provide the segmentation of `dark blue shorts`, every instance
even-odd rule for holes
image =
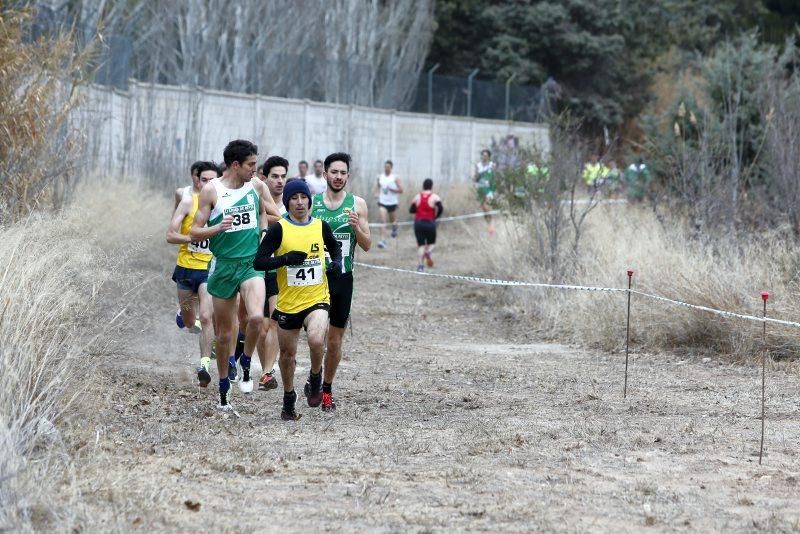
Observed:
[[[207,283],[208,277],[208,270],[193,269],[176,266],[172,276],[172,280],[175,281],[179,290],[188,290],[198,294],[200,285]]]

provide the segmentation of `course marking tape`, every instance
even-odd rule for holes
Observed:
[[[505,213],[500,210],[494,210],[487,212],[477,212],[468,214],[438,218],[435,222],[440,222],[462,220],[483,217],[487,215],[502,215]],[[414,224],[414,221],[400,221],[395,223],[369,223],[369,227],[376,227],[409,226]],[[606,199],[595,202],[598,204],[627,204],[627,199]],[[577,199],[571,202],[577,205],[589,204],[591,202],[587,199]],[[570,204],[570,200],[565,199],[561,202],[564,204]]]
[[[528,287],[598,292],[612,292],[623,293],[627,292],[657,301],[727,317],[763,323],[767,323],[796,328],[800,328],[800,322],[761,317],[736,313],[688,303],[631,289],[599,287],[577,285],[553,284],[512,281],[469,276],[446,274],[442,273],[420,272],[412,270],[381,266],[359,262],[353,262],[358,266],[372,269],[463,281],[487,285],[513,287]]]
[[[517,287],[531,287],[603,292],[627,292],[627,289],[597,287],[573,285],[550,284],[540,283],[513,281],[467,276],[437,273],[423,272],[375,265],[359,262],[353,262],[359,266],[374,269],[405,273],[417,275],[472,282],[487,285]]]

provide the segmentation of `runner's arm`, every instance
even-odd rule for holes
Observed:
[[[436,194],[433,200],[434,200],[435,219],[437,219],[442,215],[444,208],[443,209],[443,204],[441,198],[437,195]]]
[[[175,204],[173,209],[176,210],[181,201],[183,197],[184,188],[177,188],[174,194]]]
[[[199,242],[210,238],[232,227],[233,217],[229,215],[223,217],[222,221],[218,224],[210,227],[205,226],[210,216],[212,208],[217,199],[216,196],[216,188],[210,183],[203,187],[199,195],[198,204],[198,209],[195,214],[192,226],[189,233],[190,240],[193,242]]]
[[[323,240],[325,247],[329,254],[332,262],[338,262],[341,266],[342,254],[340,243],[336,239],[330,226],[326,221],[322,221]]]
[[[181,233],[180,230],[181,225],[184,219],[191,209],[186,199],[182,199],[178,204],[175,209],[166,234],[166,242],[172,244],[188,244],[192,242],[189,236]]]
[[[260,223],[260,227],[262,230],[268,227],[268,225],[278,221],[281,218],[280,213],[266,185],[260,180],[256,182],[260,201],[261,212]]]
[[[282,241],[282,225],[278,224],[274,224],[266,231],[263,238],[260,243],[259,247],[253,262],[253,268],[256,270],[271,270],[286,264],[281,259],[273,257],[274,252],[279,248]]]
[[[351,211],[349,222],[355,231],[357,244],[366,252],[371,248],[371,237],[368,220],[368,210],[366,202],[362,197],[355,196],[355,214]]]
[[[396,188],[392,190],[394,193],[401,194],[403,193],[403,188],[399,178],[395,178],[395,182]]]

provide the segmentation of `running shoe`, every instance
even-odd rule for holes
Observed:
[[[232,355],[229,359],[228,378],[232,383],[238,381],[237,364],[235,359]]]
[[[231,388],[224,392],[220,390],[219,392],[220,398],[220,402],[217,407],[219,411],[232,412],[234,407],[230,404],[231,394]]]
[[[207,387],[211,380],[210,372],[210,367],[211,359],[207,357],[202,357],[200,361],[200,366],[197,370],[197,374],[200,387]]]
[[[189,332],[193,334],[197,334],[201,333],[202,329],[201,323],[199,319],[197,319],[193,327],[189,329]]]
[[[422,265],[418,265],[417,268],[417,272],[424,272],[424,266]]]
[[[259,390],[265,391],[278,388],[277,381],[272,373],[268,372],[262,375],[259,381]]]
[[[242,379],[238,383],[239,388],[243,393],[248,394],[252,392],[253,388],[253,383],[250,377],[250,367],[245,367],[240,365],[242,371],[241,375]]]
[[[385,249],[386,247],[386,245],[384,241],[382,240],[378,242],[377,246],[381,249]]]
[[[336,405],[332,397],[332,393],[323,392],[322,398],[322,402],[321,407],[322,411],[333,411],[336,409]]]
[[[179,309],[176,313],[175,319],[176,325],[177,325],[179,329],[184,329],[186,325],[185,324],[181,315],[181,310]]]
[[[432,268],[434,265],[430,252],[426,252],[423,257],[428,268]]]
[[[285,421],[296,421],[300,419],[301,415],[297,414],[294,406],[288,409],[284,406],[281,412],[281,419]]]
[[[320,383],[316,390],[313,389],[310,381],[307,381],[304,387],[304,394],[307,400],[308,406],[314,408],[320,406],[322,401],[323,395]]]
[[[391,236],[392,238],[396,238],[398,233],[397,226],[393,224],[391,232]]]

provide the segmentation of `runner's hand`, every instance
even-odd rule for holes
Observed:
[[[329,279],[338,279],[341,274],[342,266],[340,262],[336,261],[331,261],[326,271],[326,275],[327,275]]]
[[[229,215],[225,216],[224,216],[220,224],[219,225],[221,229],[222,232],[229,230],[233,225],[233,216]]]
[[[359,223],[359,217],[358,212],[354,209],[349,212],[348,221],[351,227],[355,228],[354,229],[358,227]]]
[[[303,263],[307,256],[307,253],[300,251],[290,251],[282,256],[285,265],[290,266],[299,265]]]

